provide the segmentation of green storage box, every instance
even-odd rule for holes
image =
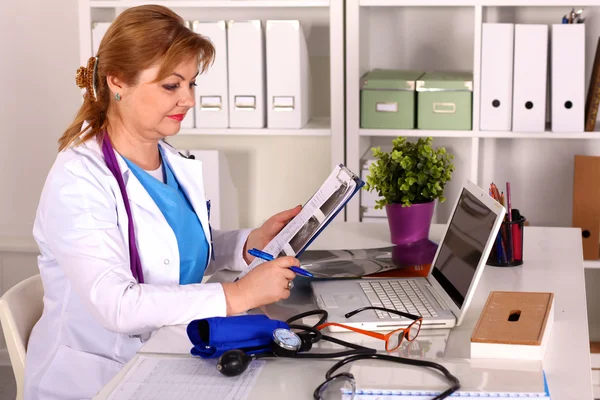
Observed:
[[[364,76],[361,81],[361,111],[360,124],[361,128],[374,129],[414,129],[416,120],[415,108],[416,104],[416,94],[415,90],[416,82],[423,74],[423,72],[382,69],[375,69]]]
[[[437,130],[472,130],[472,98],[473,76],[471,72],[444,72],[442,73],[426,73],[418,80],[416,84],[418,117],[417,125],[418,129]]]

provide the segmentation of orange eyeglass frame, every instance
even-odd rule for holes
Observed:
[[[400,347],[404,339],[410,342],[414,341],[420,331],[422,321],[422,317],[394,310],[378,307],[364,307],[345,314],[345,317],[348,318],[362,311],[369,310],[378,310],[395,314],[414,320],[411,324],[406,327],[397,329],[386,334],[364,330],[359,328],[352,327],[337,323],[331,322],[327,322],[317,327],[318,331],[330,326],[335,326],[347,329],[354,332],[359,333],[378,339],[385,341],[386,351],[390,352],[395,350]],[[402,332],[402,339],[398,341],[398,345],[392,348],[389,348],[389,339],[400,332]],[[411,339],[409,339],[407,334],[413,326],[418,323],[419,323],[417,334]]]

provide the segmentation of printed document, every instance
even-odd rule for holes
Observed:
[[[216,360],[206,360],[197,358],[138,356],[137,361],[111,394],[108,400],[151,400],[176,399],[180,400],[205,399],[246,400],[259,374],[264,367],[265,361],[261,360],[252,362],[244,373],[236,377],[226,377],[216,370]]]
[[[549,400],[550,396],[541,360],[449,359],[431,359],[445,366],[460,382],[461,388],[450,397],[469,397],[532,398]],[[440,372],[430,369],[414,366],[406,366],[392,369],[385,365],[365,365],[356,364],[351,366],[350,372],[356,379],[356,394],[353,400],[400,400],[405,399],[430,400],[445,390],[449,388],[449,383]],[[352,397],[347,391],[343,393],[342,400],[348,400]]]
[[[299,256],[327,224],[364,184],[362,180],[341,164],[336,166],[329,176],[318,190],[303,207],[299,214],[289,222],[271,242],[262,250],[275,257],[284,256]],[[239,279],[258,265],[266,261],[257,258],[239,275]]]

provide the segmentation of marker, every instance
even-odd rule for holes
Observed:
[[[255,248],[248,250],[249,254],[255,257],[257,257],[266,261],[273,261],[274,257],[270,254],[262,251]],[[298,267],[292,266],[291,265],[290,269],[297,274],[307,277],[313,277],[313,274],[305,270]]]

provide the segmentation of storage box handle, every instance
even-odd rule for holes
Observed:
[[[376,105],[376,112],[398,112],[398,103],[396,102],[377,102]]]
[[[239,95],[241,96],[235,96],[234,98],[235,110],[244,111],[254,111],[256,108],[256,96],[245,96]]]
[[[274,111],[293,111],[295,107],[295,101],[294,96],[273,96],[273,98],[272,107]]]
[[[221,110],[222,106],[222,101],[221,96],[200,96],[200,110],[203,111],[217,111]]]
[[[455,113],[456,109],[456,107],[455,103],[443,102],[434,102],[433,105],[433,112],[436,113]]]

